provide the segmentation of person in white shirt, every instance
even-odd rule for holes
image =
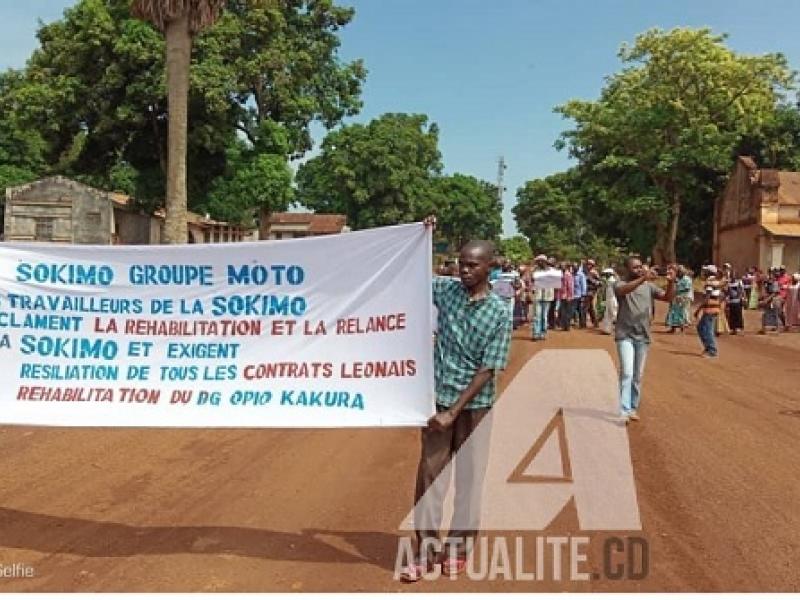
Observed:
[[[615,324],[618,308],[618,302],[614,290],[614,286],[618,280],[612,268],[606,268],[601,272],[601,276],[604,281],[602,291],[604,302],[604,310],[602,319],[600,323],[600,328],[602,332],[609,335],[614,332],[614,322]]]
[[[492,291],[506,302],[508,306],[509,317],[513,322],[514,306],[517,289],[521,288],[520,276],[518,272],[514,270],[509,260],[503,260],[501,271],[492,283]]]

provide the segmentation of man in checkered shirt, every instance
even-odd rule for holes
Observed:
[[[462,248],[459,261],[460,280],[436,276],[433,282],[433,299],[438,311],[438,331],[434,354],[436,413],[422,431],[422,446],[415,493],[415,522],[422,525],[417,534],[419,561],[403,570],[402,579],[416,582],[434,561],[443,557],[442,568],[445,574],[463,572],[469,540],[474,540],[478,529],[451,530],[448,537],[456,547],[446,548],[440,557],[431,556],[432,542],[438,540],[438,525],[442,519],[443,490],[431,485],[481,421],[488,415],[495,398],[495,374],[507,365],[513,320],[507,302],[492,292],[488,280],[494,252],[493,244],[486,241],[471,241]],[[487,458],[485,453],[462,452],[456,460],[455,487],[456,491],[454,523],[475,522],[475,518],[460,511],[479,516],[478,505]],[[435,222],[430,216],[425,222],[426,226],[433,226]],[[427,491],[426,502],[418,502]]]

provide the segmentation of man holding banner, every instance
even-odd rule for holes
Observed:
[[[493,245],[486,241],[471,241],[462,248],[459,261],[460,281],[437,277],[433,283],[433,299],[438,311],[439,325],[434,357],[436,412],[422,432],[422,444],[416,484],[414,521],[417,531],[418,559],[401,571],[401,579],[407,582],[419,581],[436,560],[441,558],[443,573],[447,575],[464,571],[469,544],[477,534],[480,497],[487,456],[462,452],[455,461],[455,523],[471,523],[470,530],[450,531],[442,555],[437,555],[439,528],[442,519],[444,491],[434,482],[482,420],[490,417],[489,413],[495,398],[495,374],[507,365],[512,325],[505,302],[489,289],[489,273],[494,250]],[[435,227],[435,218],[429,217],[424,221],[427,227]]]

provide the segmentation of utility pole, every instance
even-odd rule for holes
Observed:
[[[497,186],[497,193],[499,204],[503,207],[503,195],[505,190],[504,181],[504,173],[507,167],[503,156],[501,155],[498,159]]]

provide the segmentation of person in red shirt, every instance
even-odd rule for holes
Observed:
[[[787,321],[786,318],[785,307],[789,289],[791,285],[791,278],[787,272],[785,266],[780,266],[776,280],[779,286],[778,298],[776,299],[778,316],[782,324],[784,331],[786,328]]]

